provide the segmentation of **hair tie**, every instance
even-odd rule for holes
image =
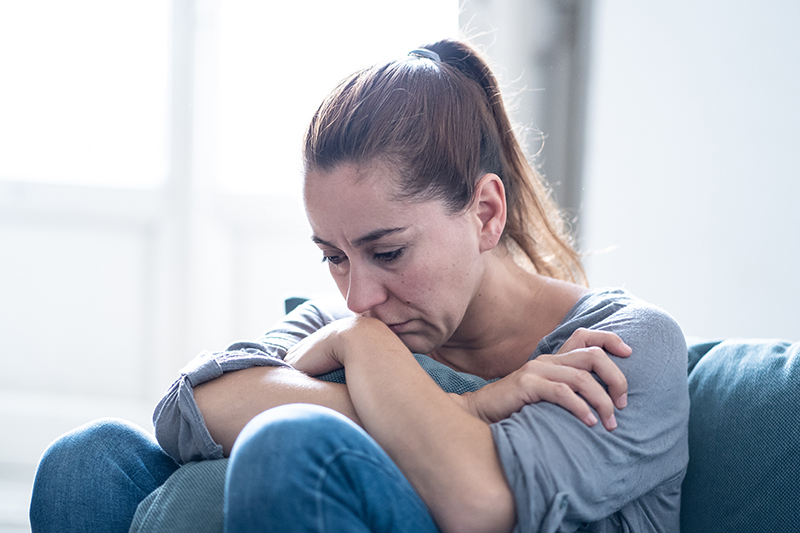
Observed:
[[[431,50],[422,48],[423,49],[417,49],[410,51],[408,55],[411,56],[427,59],[437,62],[441,62],[440,56],[435,52]]]

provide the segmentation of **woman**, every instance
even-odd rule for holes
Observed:
[[[258,343],[239,343],[223,353],[199,357],[173,386],[155,412],[156,434],[162,447],[178,462],[231,455],[226,484],[226,530],[444,531],[677,530],[680,486],[688,459],[687,434],[686,346],[679,328],[669,316],[621,291],[586,290],[579,260],[570,247],[556,209],[514,138],[495,80],[485,63],[466,44],[442,40],[398,61],[360,71],[342,82],[323,103],[309,125],[304,151],[306,208],[313,235],[350,310],[340,311],[318,303],[301,308]]]

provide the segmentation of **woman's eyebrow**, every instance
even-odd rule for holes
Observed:
[[[311,240],[316,244],[329,247],[332,248],[337,248],[333,244],[318,237],[314,235],[312,235]]]
[[[404,231],[408,229],[408,225],[404,227],[400,227],[380,229],[372,231],[363,236],[356,239],[351,243],[356,249],[368,243],[373,242],[389,235]],[[314,243],[333,248],[337,248],[337,246],[314,235],[311,239]]]
[[[353,241],[353,247],[358,248],[368,243],[373,242],[389,235],[404,231],[409,228],[407,227],[401,227],[381,229],[370,232],[363,236]]]

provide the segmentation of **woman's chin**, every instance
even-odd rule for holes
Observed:
[[[406,347],[413,353],[426,355],[434,350],[438,346],[430,337],[417,333],[401,333],[397,335]]]

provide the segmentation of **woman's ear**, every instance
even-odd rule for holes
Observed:
[[[505,228],[507,213],[507,207],[504,186],[498,175],[491,173],[487,173],[481,178],[476,186],[473,208],[480,222],[480,252],[493,250],[498,244]]]

